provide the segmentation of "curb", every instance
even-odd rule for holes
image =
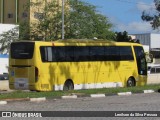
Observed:
[[[130,92],[120,92],[122,93],[118,93],[116,94],[120,96],[125,95],[132,95],[132,93]]]
[[[37,102],[46,101],[46,97],[41,97],[43,98],[30,98],[30,101],[33,102]]]
[[[91,94],[90,97],[95,98],[106,97],[105,94]]]
[[[122,92],[115,94],[110,94],[112,95],[108,94],[91,94],[87,96],[85,95],[79,94],[81,95],[76,95],[76,93],[74,93],[68,96],[62,96],[59,98],[57,99],[76,99],[81,97],[85,97],[98,98],[102,98],[113,95],[116,96],[116,95],[121,96],[125,96],[134,94],[136,93],[128,92]],[[0,100],[0,105],[5,105],[9,102],[16,101],[24,101],[39,102],[48,100],[45,98],[47,97],[42,97],[40,98],[16,98],[8,99]],[[145,93],[143,94],[148,93],[153,93],[157,91],[151,90],[142,90],[144,91],[139,93]]]
[[[62,99],[74,99],[78,98],[77,95],[74,95],[70,96],[61,96]]]
[[[7,101],[0,101],[0,105],[4,105],[7,104]]]
[[[143,90],[145,94],[146,93],[154,93],[156,91],[152,90]]]

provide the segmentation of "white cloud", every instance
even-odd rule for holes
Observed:
[[[141,13],[144,11],[149,14],[151,15],[155,15],[153,14],[157,13],[155,5],[155,3],[153,2],[149,4],[147,4],[143,2],[139,2],[137,5],[137,10]]]
[[[158,31],[153,30],[150,23],[146,22],[133,22],[128,24],[124,24],[120,23],[116,25],[118,26],[116,26],[119,30],[120,31],[127,31],[129,33],[145,33],[154,32],[154,33]]]
[[[138,10],[142,12],[143,11],[150,11],[155,10],[155,6],[153,2],[149,4],[147,4],[143,2],[138,2],[137,7]]]
[[[119,32],[127,31],[127,32],[132,34],[133,33],[142,33],[157,32],[153,30],[150,23],[149,22],[139,21],[133,21],[127,24],[122,22],[122,21],[119,20],[114,17],[110,17],[110,20],[113,25],[114,25],[113,28],[114,26],[114,31]]]
[[[153,30],[150,23],[149,22],[139,21],[134,21],[128,24],[120,23],[118,23],[116,27],[121,31],[127,31],[129,33],[148,33],[152,32],[150,33],[156,33],[160,31],[156,30]],[[143,2],[138,2],[137,6],[137,10],[141,13],[144,11],[145,11],[150,14],[152,14],[156,12],[156,10],[154,2],[153,2],[149,4],[147,4]]]
[[[156,12],[156,8],[155,7],[154,2],[152,2],[149,4],[148,4],[144,2],[138,2],[136,6],[136,9],[135,7],[131,9],[129,9],[129,13],[133,15],[137,15],[138,13],[139,17],[136,21],[136,19],[131,19],[130,22],[131,23],[125,23],[127,22],[120,19],[117,17],[110,16],[110,18],[109,16],[111,22],[114,26],[114,31],[121,32],[126,31],[131,34],[134,33],[132,34],[141,33],[156,33],[160,32],[157,30],[153,30],[150,23],[148,22],[143,21],[139,18],[141,17],[143,11],[145,11],[150,14],[152,14]],[[125,19],[129,19],[132,18],[132,16],[129,18],[127,18],[127,15]]]

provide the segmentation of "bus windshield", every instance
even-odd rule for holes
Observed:
[[[147,75],[147,62],[146,64],[145,54],[143,48],[139,46],[134,46],[135,52],[136,57],[137,61],[138,73],[141,75]]]
[[[15,43],[11,43],[11,58],[16,59],[32,59],[34,50],[34,44],[36,43],[28,42],[17,42]]]

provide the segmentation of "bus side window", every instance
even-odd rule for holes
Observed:
[[[107,46],[104,48],[105,54],[105,60],[114,61],[119,61],[120,59],[120,53],[119,46]]]
[[[104,57],[104,47],[100,46],[102,47],[97,46],[93,46],[91,47],[90,48],[90,59],[93,61],[104,61],[105,60]]]
[[[53,51],[56,51],[54,52],[55,56],[55,60],[53,61],[58,62],[62,62],[66,61],[65,56],[65,47],[59,46],[61,47],[53,47]]]
[[[47,56],[48,60],[47,61],[51,62],[52,60],[52,47],[47,47]]]
[[[71,62],[74,61],[74,47],[72,46],[69,46],[65,47],[65,58],[67,62]]]
[[[40,47],[41,58],[43,62],[51,62],[52,60],[52,47]]]
[[[46,47],[40,47],[41,60],[44,62],[47,62],[48,60],[47,55],[47,51]]]
[[[121,60],[134,60],[132,50],[130,46],[120,46],[120,54]]]
[[[74,55],[75,59],[73,60],[78,61],[89,61],[90,60],[89,55],[90,57],[89,52],[89,47],[83,46],[77,46],[79,47],[75,47],[74,51]]]

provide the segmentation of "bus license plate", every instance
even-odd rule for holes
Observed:
[[[29,85],[28,80],[28,78],[15,78],[15,81],[14,85],[15,89],[28,89],[28,83]]]
[[[19,84],[19,87],[24,87],[26,85],[23,84]]]

